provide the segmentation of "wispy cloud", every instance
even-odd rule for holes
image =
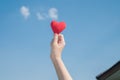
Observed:
[[[28,9],[26,6],[22,6],[20,9],[21,14],[23,15],[26,20],[30,15],[29,7]]]
[[[58,18],[58,10],[55,8],[50,8],[47,12],[49,13],[41,12],[37,12],[36,15],[38,19],[38,20],[42,20],[49,19],[49,18],[57,20]]]
[[[48,17],[47,14],[38,12],[37,11],[36,15],[39,21],[40,20],[44,20]]]
[[[49,17],[53,19],[56,19],[57,21],[58,17],[58,10],[55,8],[50,8],[48,12]]]

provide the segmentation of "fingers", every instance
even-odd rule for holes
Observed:
[[[54,44],[64,43],[65,44],[64,36],[61,34],[54,34],[54,36],[52,42]]]
[[[64,37],[62,34],[59,34],[59,39],[61,42],[65,42]]]

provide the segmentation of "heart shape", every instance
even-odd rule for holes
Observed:
[[[53,32],[58,34],[62,32],[66,27],[66,23],[65,22],[61,22],[53,21],[51,23],[51,27]]]

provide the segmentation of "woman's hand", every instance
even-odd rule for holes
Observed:
[[[54,34],[53,41],[52,39],[51,46],[51,55],[50,55],[52,59],[57,58],[61,58],[62,51],[65,45],[65,43],[64,36],[61,34]]]

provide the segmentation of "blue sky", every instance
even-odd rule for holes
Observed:
[[[120,0],[18,0],[0,0],[0,80],[58,80],[53,66],[51,61],[49,57],[50,53],[50,43],[53,36],[53,33],[50,27],[51,20],[55,19],[58,21],[65,21],[67,24],[67,28],[63,31],[64,37],[65,35],[66,46],[63,52],[63,60],[74,80],[96,80],[95,77],[110,67],[117,62],[120,58],[120,5]]]

